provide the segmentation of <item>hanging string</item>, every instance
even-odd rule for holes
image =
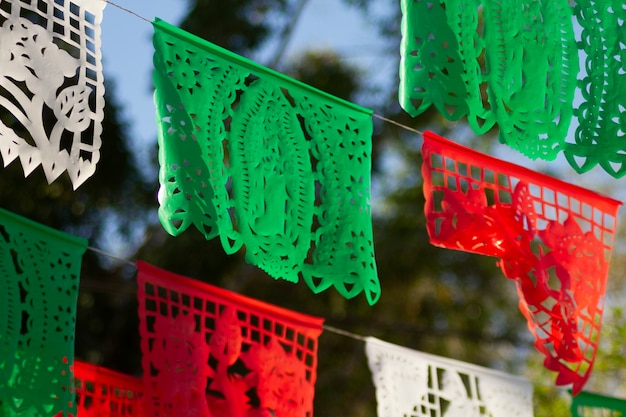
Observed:
[[[119,257],[115,255],[106,252],[97,248],[88,245],[87,249],[99,254],[110,258],[120,262],[124,263],[133,267],[136,267],[135,263],[127,259]]]
[[[380,115],[379,115],[375,113],[372,116],[389,123],[395,125],[408,131],[422,135],[424,134],[423,131],[418,130],[407,126],[393,120]]]
[[[381,115],[374,113],[373,116],[381,120],[416,134],[423,135],[423,131],[418,130],[405,125],[391,119],[385,117]],[[115,7],[136,17],[148,23],[153,23],[149,19],[137,13],[130,9],[121,6],[109,0],[101,0]]]
[[[324,324],[322,326],[324,330],[329,331],[333,333],[351,338],[358,341],[365,342],[366,338],[357,334],[347,331],[343,330]]]
[[[143,20],[149,23],[151,23],[151,21],[150,20],[131,10],[115,3],[109,0],[101,0],[106,3],[111,4],[110,5],[130,14]]]

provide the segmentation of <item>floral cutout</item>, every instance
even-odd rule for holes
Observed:
[[[598,347],[609,262],[615,232],[617,211],[621,203],[595,193],[499,160],[452,143],[430,132],[426,132],[422,149],[425,203],[428,232],[432,243],[437,246],[497,257],[498,264],[507,278],[515,281],[520,299],[520,310],[527,319],[529,328],[535,337],[535,346],[545,357],[544,366],[558,373],[556,381],[558,385],[571,385],[575,393],[580,391],[589,377]]]
[[[528,380],[474,365],[409,349],[369,337],[366,340],[366,352],[376,391],[378,417],[434,416],[443,417],[512,417],[533,417],[532,396],[532,386]]]
[[[49,184],[66,170],[75,189],[94,173],[99,158],[104,104],[104,83],[102,73],[100,45],[100,24],[105,1],[59,0],[52,2],[37,0],[24,0],[20,1],[0,0],[0,86],[2,90],[0,97],[0,109],[5,115],[0,118],[0,151],[5,167],[19,157],[26,177],[41,164]]]
[[[141,262],[138,266],[140,328],[147,415],[152,416],[173,416],[252,417],[257,416],[312,417],[317,358],[317,339],[321,331],[322,320],[286,310],[193,280],[166,272]]]

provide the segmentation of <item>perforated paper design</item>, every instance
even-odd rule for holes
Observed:
[[[626,400],[617,398],[600,395],[582,391],[572,399],[571,408],[572,417],[623,417],[626,413]]]
[[[403,14],[399,96],[402,107],[414,117],[433,106],[448,119],[455,120],[465,116],[476,134],[483,134],[497,123],[500,141],[531,158],[553,160],[562,151],[577,172],[585,172],[599,164],[614,177],[625,175],[626,87],[626,31],[624,25],[626,5],[587,0],[582,2],[519,0],[500,2],[484,2],[476,0],[401,0]],[[573,121],[577,126],[574,135],[567,135]],[[579,66],[579,55],[585,60]]]
[[[295,282],[302,278],[316,294],[333,286],[345,297],[350,298],[364,291],[370,305],[378,300],[380,292],[374,257],[370,204],[371,138],[372,130],[371,111],[333,97],[256,64],[157,20],[154,24],[156,106],[159,129],[160,191],[159,217],[165,229],[174,236],[180,234],[192,224],[209,239],[219,236],[227,253],[234,253],[245,245],[247,262],[261,268],[273,277]]]
[[[49,183],[67,170],[74,188],[78,187],[94,173],[99,158],[104,104],[104,90],[100,46],[100,25],[105,2],[85,0],[0,0],[0,151],[5,167],[19,157],[26,177],[41,164]]]
[[[626,26],[626,5],[622,2],[597,2],[589,0],[575,1],[574,11],[577,21],[583,30],[579,47],[586,55],[585,61],[581,64],[586,70],[580,82],[580,92],[582,96],[582,103],[574,106],[579,124],[572,139],[568,138],[564,153],[569,163],[579,172],[586,172],[598,164],[611,175],[618,178],[626,174]]]
[[[2,416],[46,416],[74,414],[74,394],[71,389],[71,366],[73,361],[76,306],[81,259],[87,245],[86,241],[51,229],[0,209],[0,314],[0,407]]]
[[[520,298],[520,307],[536,340],[535,347],[546,356],[544,366],[558,373],[557,385],[573,384],[573,392],[579,392],[589,376],[598,346],[609,261],[612,250],[618,208],[621,203],[593,192],[491,157],[453,143],[430,132],[426,132],[422,149],[425,203],[428,232],[432,243],[437,246],[498,257],[499,265],[507,278],[515,280]]]
[[[373,338],[366,338],[366,352],[376,391],[378,417],[533,417],[532,397],[533,393],[532,385],[527,380],[485,368],[450,359],[428,354],[398,346]]]
[[[312,417],[317,363],[317,343],[323,320],[280,308],[197,281],[176,275],[139,262],[138,266],[140,332],[143,362],[147,415],[154,417],[164,416],[223,417],[265,416]]]
[[[76,394],[76,401],[78,412],[77,417],[143,417],[142,394],[143,387],[141,379],[113,371],[105,368],[77,360],[74,364],[74,387]]]

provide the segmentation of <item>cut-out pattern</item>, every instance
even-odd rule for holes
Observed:
[[[0,318],[0,411],[3,416],[51,416],[61,412],[64,417],[73,412],[74,394],[71,389],[71,366],[73,361],[76,306],[81,260],[87,244],[85,240],[51,229],[0,209]]]
[[[245,245],[247,262],[261,268],[273,277],[295,282],[302,278],[316,294],[333,286],[345,297],[350,298],[364,291],[370,305],[378,301],[380,290],[374,256],[370,204],[371,137],[372,131],[371,112],[304,85],[157,20],[154,24],[156,105],[159,129],[160,191],[159,217],[165,229],[174,236],[180,234],[192,224],[209,239],[219,236],[226,251],[232,254]]]
[[[430,242],[437,246],[498,257],[498,263],[507,278],[515,280],[520,298],[520,307],[536,340],[535,347],[546,356],[544,366],[558,373],[556,382],[560,385],[573,384],[573,392],[579,392],[589,376],[598,346],[607,276],[615,231],[617,211],[621,203],[593,192],[488,156],[448,141],[430,132],[425,132],[422,152],[424,163],[422,171],[424,177],[425,211]]]
[[[378,417],[533,417],[532,396],[532,385],[524,379],[478,366],[409,349],[395,345],[371,337],[366,339],[366,352],[376,391]]]
[[[571,409],[572,417],[623,417],[626,413],[626,400],[590,393],[584,391],[572,398]]]
[[[66,170],[75,189],[94,173],[99,157],[104,109],[104,82],[102,72],[100,45],[100,24],[106,2],[82,0],[0,0],[0,151],[5,167],[19,157],[26,177],[41,164],[49,184]]]
[[[312,417],[317,363],[317,342],[323,320],[280,308],[197,281],[164,271],[142,262],[138,262],[139,310],[147,415],[154,417],[170,415],[183,416],[241,417],[258,416]]]
[[[626,148],[626,26],[626,6],[588,0],[571,5],[568,0],[549,1],[519,0],[503,2],[490,2],[459,0],[402,0],[403,15],[399,97],[402,107],[413,116],[419,115],[432,105],[449,120],[456,120],[466,115],[474,133],[481,134],[498,124],[500,140],[530,158],[552,160],[562,151],[573,168],[582,173],[599,164],[614,177],[626,175],[624,160]],[[575,138],[566,138],[573,119],[578,121]],[[581,41],[577,43],[574,27],[575,21],[582,29]],[[587,56],[583,71],[579,71],[579,53]]]
[[[580,82],[580,92],[583,100],[576,108],[576,115],[579,123],[572,141],[568,140],[564,154],[572,167],[580,173],[588,171],[598,164],[611,175],[618,178],[626,175],[626,23],[626,5],[622,1],[617,3],[583,0],[574,2],[574,9],[576,18],[582,29],[582,37],[579,47],[586,55],[584,66],[587,72]]]
[[[77,417],[144,417],[142,403],[142,382],[140,378],[134,377],[116,372],[99,366],[80,361],[74,361],[74,385],[78,413]]]

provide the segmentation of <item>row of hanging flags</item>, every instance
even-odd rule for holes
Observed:
[[[370,202],[372,111],[336,98],[155,19],[154,26],[154,77],[160,165],[159,218],[166,231],[176,236],[193,225],[208,239],[218,238],[229,255],[246,246],[246,260],[279,280],[304,281],[315,294],[333,288],[348,299],[362,293],[372,305],[381,295],[374,256]],[[414,116],[432,105],[452,121],[465,116],[478,134],[498,124],[501,140],[532,158],[553,159],[560,151],[580,173],[598,164],[617,178],[623,174],[625,61],[624,5],[562,1],[493,3],[415,0],[402,2],[403,20],[400,102]],[[523,313],[547,368],[557,373],[557,385],[570,385],[577,395],[589,377],[598,347],[607,274],[620,202],[579,187],[485,155],[425,131],[422,152],[427,229],[433,245],[496,257],[504,275],[516,284]],[[276,415],[311,415],[320,320],[250,300],[138,263],[142,346],[145,371],[140,391],[148,415],[180,413],[181,403],[203,415],[245,415],[251,406],[245,392],[256,391],[255,407],[274,410]],[[100,25],[105,2],[98,0],[0,0],[0,150],[5,166],[19,158],[26,176],[41,164],[49,183],[66,170],[76,189],[95,172],[101,141],[104,92],[100,48]],[[4,212],[0,240],[5,291],[0,308],[8,320],[0,325],[1,406],[50,416],[57,403],[72,405],[72,345],[79,258],[87,243],[43,228]],[[453,409],[525,409],[508,397],[529,398],[521,384],[491,399],[480,393],[476,368],[433,374],[438,365],[412,365],[419,353],[395,350],[370,360],[376,383],[394,391],[379,398],[379,413],[414,407],[415,412],[438,405],[425,402],[433,396],[454,403]],[[393,406],[380,404],[409,388],[428,391],[417,403],[398,399]],[[224,375],[236,362],[250,372],[233,380]],[[387,344],[368,339],[368,353]],[[577,125],[572,143],[567,134],[573,119]],[[392,371],[375,371],[390,361]],[[579,51],[587,57],[579,72]],[[273,386],[286,377],[290,386]],[[83,375],[104,375],[91,369]]]
[[[113,417],[176,416],[210,417],[289,416],[312,417],[318,357],[318,342],[323,330],[323,318],[302,314],[161,269],[141,261],[136,262],[140,344],[142,355],[142,377],[132,376],[74,359],[74,336],[81,261],[88,241],[53,229],[0,209],[0,267],[3,291],[0,295],[0,311],[5,319],[0,324],[0,416],[109,416]],[[411,415],[446,416],[533,416],[533,387],[527,379],[467,363],[406,348],[371,337],[365,337],[365,351],[376,392],[378,415],[392,417]],[[626,411],[626,401],[582,391],[572,399],[572,416],[587,417],[599,412]]]

